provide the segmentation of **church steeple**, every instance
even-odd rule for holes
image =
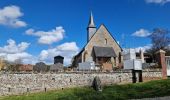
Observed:
[[[94,21],[92,12],[91,11],[89,23],[87,29],[87,33],[88,37],[87,41],[89,41],[96,31],[96,27]]]
[[[94,21],[92,11],[91,13],[89,22],[88,27],[92,27],[90,28],[96,27]]]

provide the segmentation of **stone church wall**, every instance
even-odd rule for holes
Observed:
[[[0,95],[13,95],[20,94],[37,92],[44,91],[59,89],[69,88],[73,87],[84,86],[91,86],[94,78],[95,76],[99,76],[101,80],[102,84],[119,84],[132,83],[132,74],[130,70],[129,71],[125,71],[123,70],[121,71],[116,71],[109,73],[105,73],[99,72],[101,73],[87,72],[76,72],[64,73],[46,74],[3,74],[0,75]],[[152,77],[157,79],[161,79],[162,75],[160,71],[144,71],[142,76],[148,79],[152,79]]]
[[[86,58],[86,60],[90,58],[93,54],[92,55],[93,48],[94,46],[107,47],[113,47],[113,49],[114,49],[117,56],[116,59],[116,64],[117,66],[119,62],[118,60],[119,54],[121,51],[121,49],[118,45],[115,40],[113,40],[112,36],[110,34],[102,24],[100,27],[89,42],[85,48],[85,49],[87,53]],[[112,62],[114,62],[113,60]],[[106,42],[108,43],[105,43]]]

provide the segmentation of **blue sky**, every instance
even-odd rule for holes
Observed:
[[[31,63],[35,63],[32,61],[44,61],[48,63],[52,63],[52,57],[56,55],[60,54],[66,57],[65,65],[70,63],[71,57],[79,51],[86,44],[87,36],[87,32],[86,30],[88,23],[91,10],[93,13],[95,23],[98,28],[103,22],[108,29],[115,38],[120,44],[124,48],[146,48],[150,46],[150,39],[146,36],[150,34],[153,29],[159,27],[168,29],[170,25],[170,0],[40,0],[1,0],[0,3],[0,56],[5,56],[5,58],[11,60],[16,60],[10,58],[11,55],[17,59],[24,59],[24,62]],[[41,39],[44,40],[44,35],[46,36],[49,34],[51,34],[49,38],[53,40],[47,42],[42,44]],[[9,47],[12,51],[14,47],[17,50],[8,52]],[[56,37],[55,32],[59,33],[61,35]],[[66,47],[67,45],[68,47],[63,49],[62,47]],[[69,51],[71,54],[65,53]],[[56,54],[55,51],[60,51]],[[8,8],[11,10],[8,12]],[[22,56],[24,52],[25,56]],[[55,28],[60,28],[58,30]],[[24,42],[25,44],[21,43]],[[4,8],[7,7],[7,9]]]

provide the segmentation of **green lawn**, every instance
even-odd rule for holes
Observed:
[[[117,85],[107,86],[103,87],[103,91],[101,92],[97,92],[93,90],[93,89],[89,87],[75,88],[61,90],[51,91],[44,93],[38,93],[30,94],[19,96],[13,96],[1,97],[0,96],[1,100],[113,100],[117,99],[120,100],[124,100],[134,98],[142,98],[151,97],[166,96],[170,95],[170,80],[158,80],[156,81],[152,81],[144,83],[131,84],[123,85]]]

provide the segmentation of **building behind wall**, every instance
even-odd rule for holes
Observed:
[[[50,66],[50,71],[55,72],[62,72],[64,69],[63,63],[64,61],[64,57],[60,56],[55,56],[54,59],[54,64]]]
[[[95,24],[94,22],[93,15],[91,14],[89,23],[87,29],[87,43],[84,47],[73,59],[72,67],[78,67],[78,63],[87,62],[95,62],[95,64],[100,66],[101,69],[107,69],[112,70],[113,67],[119,67],[117,66],[121,65],[123,59],[121,54],[122,50],[122,49],[110,32],[108,30],[104,24],[100,25],[101,26],[97,29]],[[111,66],[111,68],[109,67],[107,66]],[[109,68],[106,68],[107,67]]]
[[[141,59],[142,61],[142,63],[153,63],[153,59],[152,54],[145,52],[141,50],[138,52],[136,52],[136,59]]]
[[[25,65],[27,64],[20,64],[18,70],[20,71],[29,72],[33,71],[33,65],[29,64]]]
[[[54,64],[60,63],[63,64],[64,58],[65,57],[63,57],[59,55],[60,56],[55,56],[54,59]]]

